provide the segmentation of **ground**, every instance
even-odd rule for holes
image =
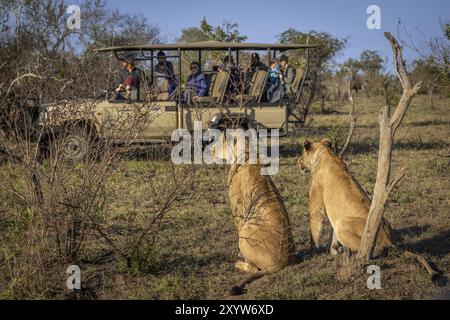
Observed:
[[[237,258],[237,236],[229,209],[226,180],[227,166],[204,166],[198,167],[194,198],[170,211],[163,224],[147,266],[137,271],[125,270],[103,241],[90,241],[79,264],[82,271],[82,280],[92,291],[91,296],[100,299],[220,299],[226,296],[230,288],[244,278],[233,266]],[[423,268],[414,261],[406,259],[395,251],[374,260],[373,264],[381,267],[381,290],[368,290],[366,284],[367,275],[362,274],[351,281],[338,281],[337,274],[340,259],[323,252],[313,257],[309,253],[308,200],[309,176],[301,174],[295,163],[305,138],[314,140],[345,134],[348,126],[348,105],[329,107],[330,112],[321,115],[313,109],[310,115],[311,121],[307,127],[295,129],[295,133],[281,139],[280,171],[273,178],[285,202],[290,218],[297,250],[301,259],[278,273],[256,281],[247,286],[247,292],[241,299],[417,299],[449,297],[449,288],[434,286]],[[393,173],[406,166],[408,174],[398,185],[392,194],[385,215],[393,227],[393,236],[399,246],[427,256],[445,273],[450,273],[450,174],[449,159],[450,145],[449,115],[450,98],[439,98],[434,109],[428,109],[426,96],[418,96],[413,101],[397,133],[393,161]],[[357,123],[354,136],[346,157],[350,171],[368,193],[372,195],[376,174],[378,139],[378,113],[384,101],[383,97],[367,98],[356,96]],[[164,161],[132,159],[127,162],[128,172],[122,170],[109,180],[109,186],[119,202],[130,194],[136,199],[145,200],[147,194],[142,194],[139,185],[140,170],[149,165],[168,166]],[[126,211],[125,207],[118,205],[115,210]]]

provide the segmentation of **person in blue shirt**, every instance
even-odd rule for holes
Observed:
[[[205,75],[200,71],[200,65],[196,62],[192,62],[190,65],[190,69],[191,73],[188,78],[186,87],[185,96],[186,100],[189,101],[191,97],[195,100],[196,97],[201,97],[206,95],[208,91],[208,87]]]
[[[267,80],[267,98],[268,102],[273,103],[280,101],[284,93],[281,78],[282,80],[282,72],[279,64],[277,59],[273,58],[270,62],[269,72]]]

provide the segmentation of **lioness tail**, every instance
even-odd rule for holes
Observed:
[[[240,295],[244,293],[244,287],[248,284],[256,280],[265,276],[273,273],[277,271],[259,271],[252,274],[238,285],[232,287],[230,291],[230,295]]]

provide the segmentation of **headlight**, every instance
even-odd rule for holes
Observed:
[[[38,121],[38,125],[42,126],[46,124],[48,122],[49,118],[49,113],[52,111],[53,107],[49,106],[47,107],[43,107],[40,109]]]
[[[221,116],[217,114],[213,116],[210,121],[211,124],[217,124],[219,121]]]
[[[41,110],[39,114],[38,123],[38,125],[43,126],[46,122],[48,118],[48,114],[46,110]]]

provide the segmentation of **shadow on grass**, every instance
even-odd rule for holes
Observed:
[[[211,265],[215,265],[225,263],[234,263],[234,261],[230,255],[220,254],[212,254],[200,256],[195,256],[187,254],[177,254],[176,256],[170,255],[163,255],[157,264],[152,265],[149,269],[149,273],[154,274],[164,274],[168,272],[179,271],[186,273],[196,273],[199,267]]]
[[[436,120],[432,120],[416,121],[406,123],[406,125],[411,126],[418,126],[416,127],[435,125],[449,125],[450,123],[449,121],[444,120],[440,120],[434,119]]]
[[[316,136],[321,137],[325,135],[330,129],[330,127],[325,127],[321,126],[317,127],[311,126],[307,126],[309,127],[302,127],[292,128],[289,134],[291,136],[295,136],[300,138],[303,136]]]
[[[447,230],[440,233],[433,236],[433,237],[421,240],[411,244],[405,245],[405,249],[406,248],[410,249],[415,252],[428,255],[434,257],[438,257],[438,256],[450,254],[450,230]]]
[[[399,229],[394,229],[392,233],[392,235],[394,243],[402,243],[406,237],[407,236],[416,235],[416,236],[425,232],[430,228],[430,225],[425,225],[423,226],[412,226]]]
[[[129,158],[131,159],[145,161],[150,160],[169,161],[171,158],[171,154],[172,146],[168,144],[161,144],[159,145],[148,145],[138,146],[140,145],[130,147],[126,152],[122,152],[121,153],[119,149],[119,155],[125,158]]]
[[[279,148],[279,153],[280,157],[286,158],[293,157],[299,157],[301,154],[301,148],[299,144],[295,144],[297,145],[280,145]]]
[[[309,113],[310,117],[312,115],[329,115],[333,114],[340,115],[348,115],[348,111],[340,111],[335,108],[336,107],[330,106],[320,110],[311,110]]]
[[[395,143],[393,150],[430,150],[446,148],[450,146],[450,144],[443,142],[445,141],[435,142],[428,142],[410,141],[412,142],[401,143]],[[375,153],[378,153],[378,141],[366,140],[367,141],[355,142],[351,142],[349,146],[349,153],[356,155]],[[280,145],[279,149],[279,153],[281,157],[297,157],[301,155],[300,139],[298,144]],[[321,140],[325,136],[323,136],[313,140],[316,141]]]
[[[449,145],[443,141],[439,142],[428,142],[410,141],[412,142],[400,143],[395,143],[393,150],[431,150],[448,147]],[[378,153],[378,142],[368,140],[363,142],[352,142],[349,147],[350,152],[355,155],[359,154]]]
[[[438,258],[439,256],[446,255],[450,254],[450,230],[446,230],[429,238],[418,241],[414,243],[401,245],[401,247],[412,252],[426,256],[434,258]],[[429,261],[430,265],[436,270],[440,271],[442,274],[434,276],[432,280],[434,284],[440,287],[445,287],[448,283],[448,275],[444,273],[442,269],[432,261]],[[425,226],[423,227],[417,227],[405,228],[404,232],[411,234],[415,234],[423,232],[429,228],[429,226]]]

